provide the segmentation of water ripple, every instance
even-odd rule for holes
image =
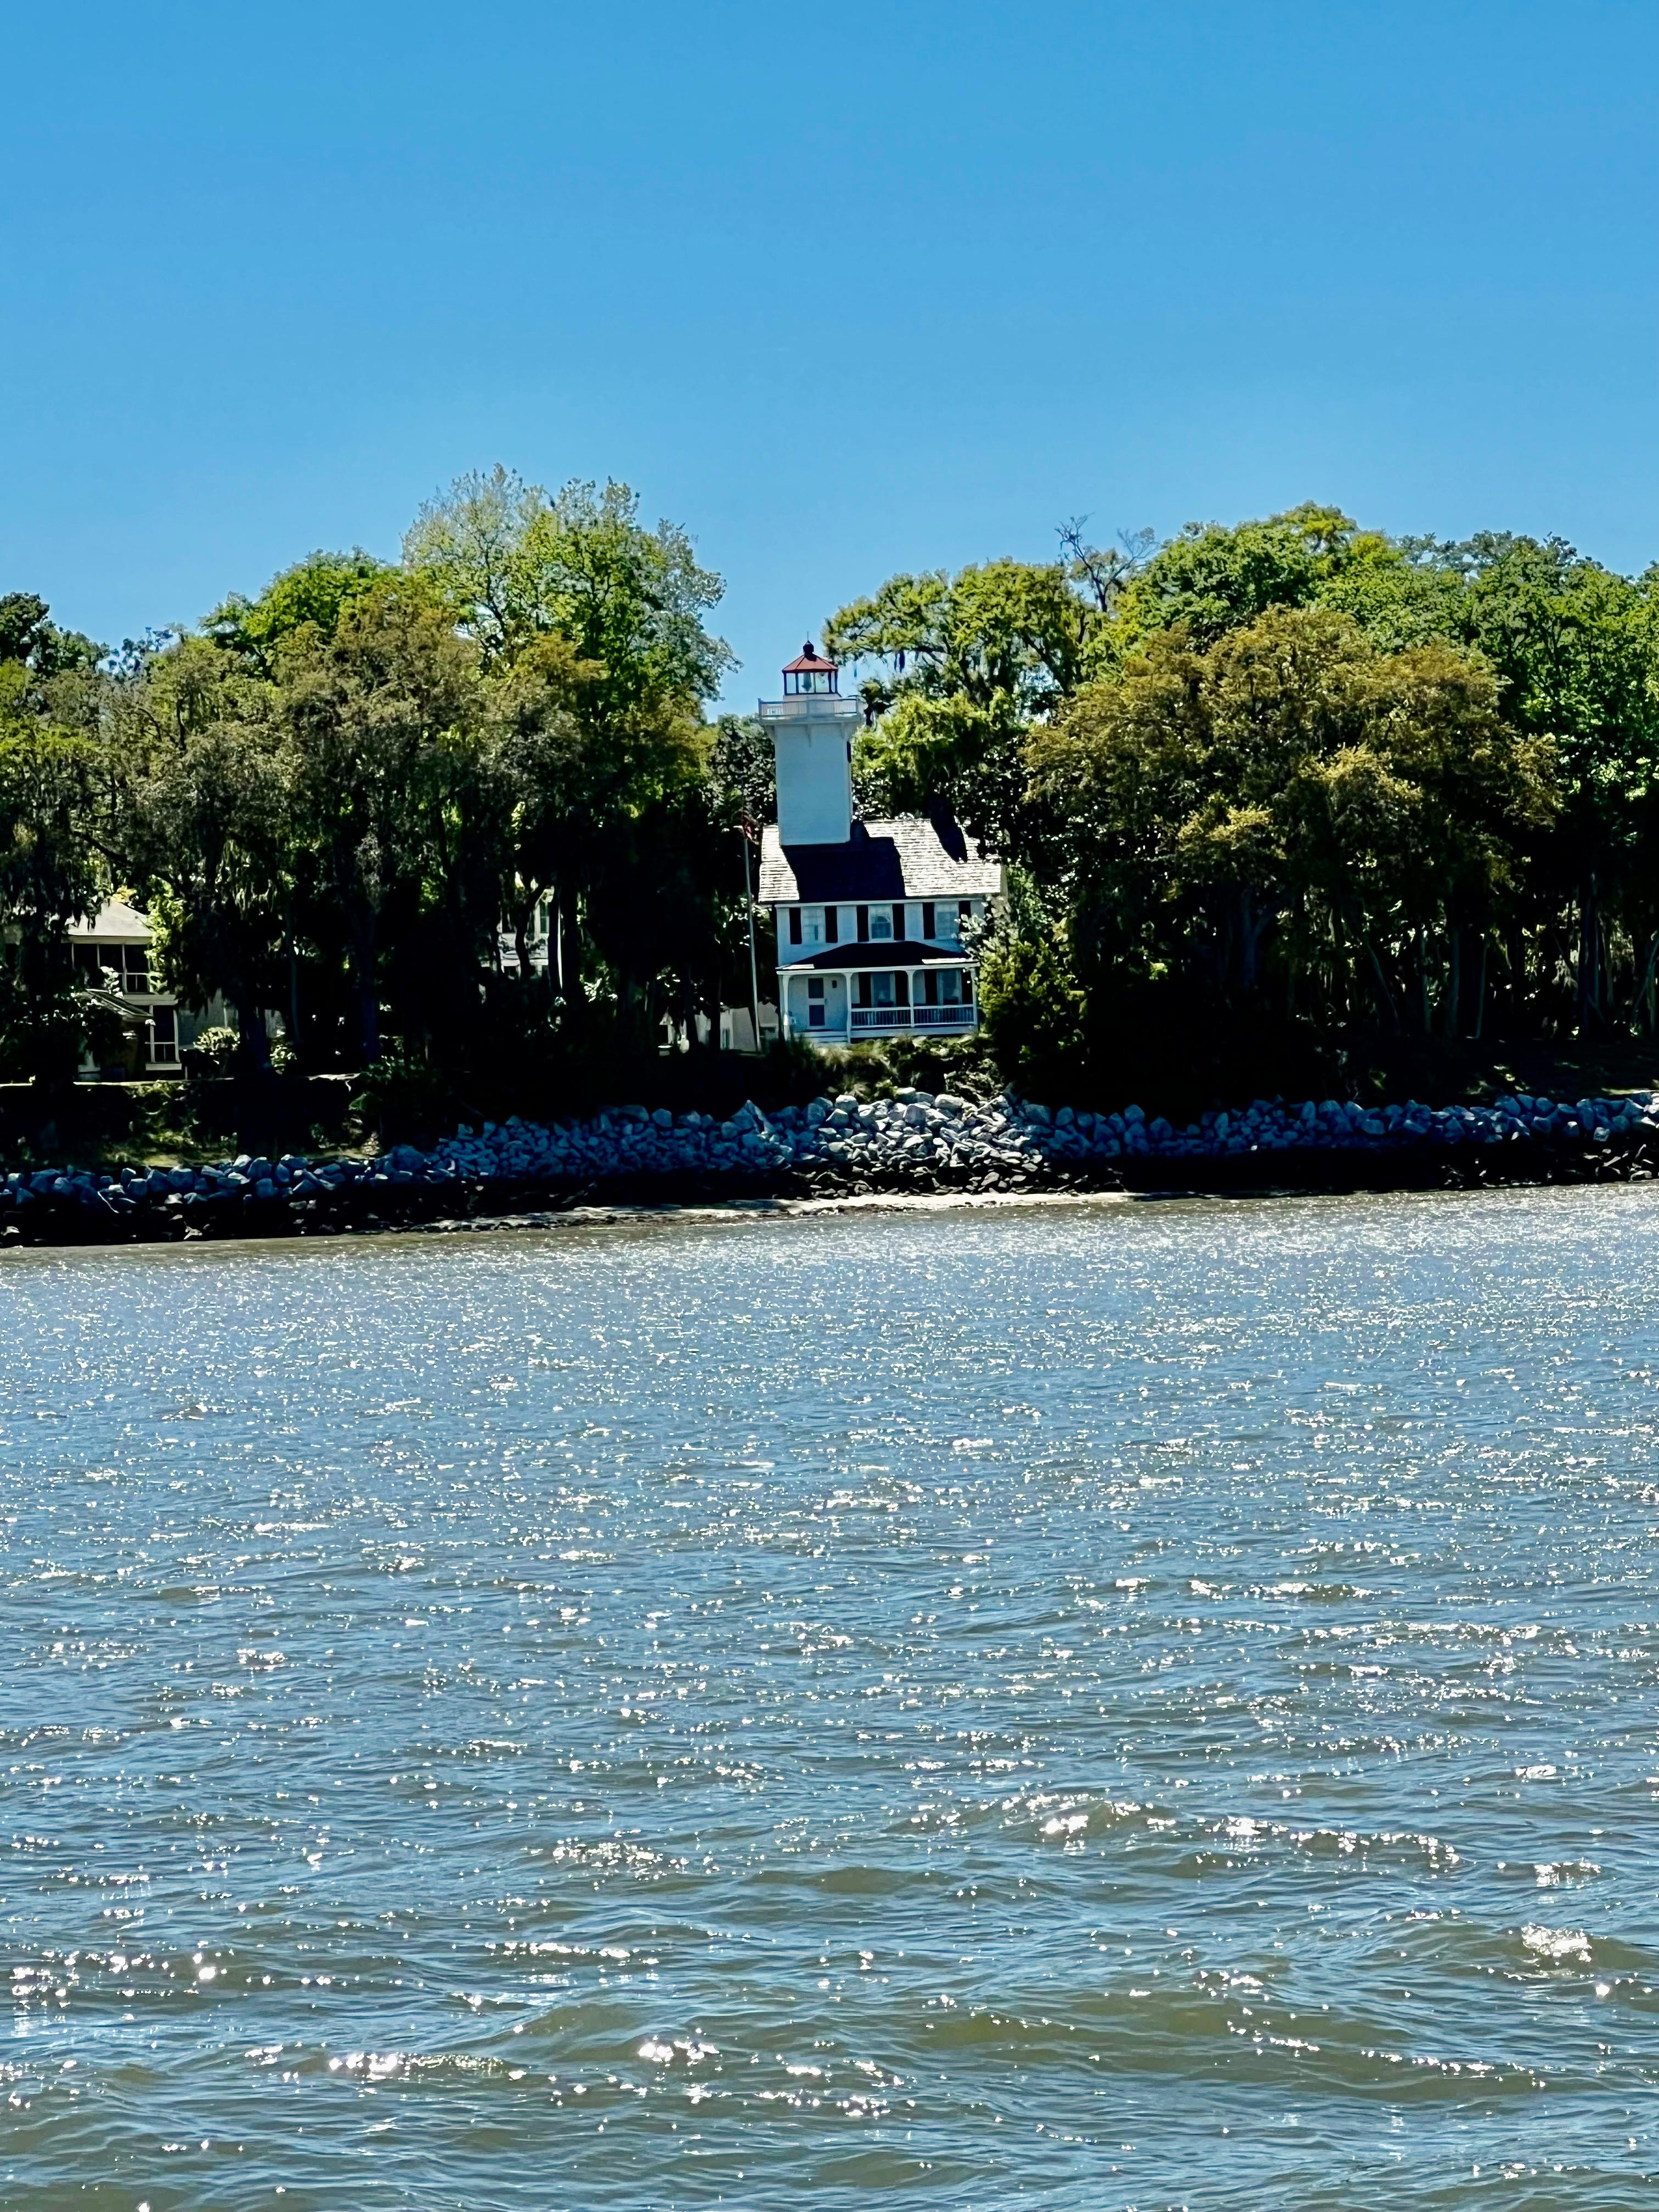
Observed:
[[[1626,2211],[1654,2176],[1656,1680],[1656,1201],[1643,1188],[568,1228],[543,1238],[11,1255],[0,1266],[9,1375],[0,1408],[4,1942],[13,2028],[1,2070],[0,2201],[40,2212],[771,2205],[796,2192],[833,2212],[904,2193],[929,2207],[1475,2205]]]

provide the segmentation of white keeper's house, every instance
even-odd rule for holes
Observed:
[[[975,963],[963,945],[963,926],[981,917],[1004,889],[1004,874],[947,816],[932,814],[859,821],[853,816],[852,753],[860,708],[838,693],[838,669],[810,643],[783,671],[783,698],[757,705],[775,745],[779,821],[764,829],[758,898],[772,910],[776,927],[780,1013],[782,1034],[841,1045],[879,1033],[965,1035],[978,1023]]]

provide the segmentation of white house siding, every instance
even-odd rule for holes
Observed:
[[[984,859],[957,826],[921,817],[855,823],[852,837],[837,846],[786,846],[774,826],[766,830],[760,894],[774,915],[780,989],[787,1032],[835,1044],[896,1034],[949,1036],[969,1033],[978,1024],[976,971],[963,940],[969,927],[983,920],[1004,888],[1001,866]],[[815,1005],[823,1010],[818,1024],[811,1019]]]
[[[71,923],[66,933],[78,968],[90,985],[119,978],[116,987],[136,1015],[143,1015],[145,1027],[118,1060],[103,1064],[127,1078],[164,1079],[182,1073],[182,1054],[202,1029],[226,1022],[226,1010],[219,1000],[204,1010],[183,1006],[174,994],[162,988],[151,967],[152,932],[146,918],[122,902],[111,901],[100,907],[96,914]],[[94,1079],[102,1072],[99,1062],[89,1058],[81,1065],[82,1079]]]

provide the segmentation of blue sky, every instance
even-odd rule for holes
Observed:
[[[38,589],[64,621],[110,640],[200,613],[319,544],[393,551],[416,504],[459,471],[501,460],[539,482],[615,474],[688,528],[729,585],[719,623],[744,661],[731,695],[750,701],[829,609],[899,569],[1052,552],[1055,524],[1085,513],[1095,533],[1267,512],[1314,495],[1394,530],[1557,532],[1621,568],[1659,556],[1656,255],[1659,251],[1659,11],[1647,0],[1062,4],[593,5],[313,5],[240,10],[78,3],[11,18],[0,172],[0,589]]]

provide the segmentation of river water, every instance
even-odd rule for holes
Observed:
[[[1627,1188],[647,1222],[511,1236],[8,1255],[3,1264],[0,1928],[12,1996],[0,2115],[0,2204],[32,2212],[354,2212],[752,2206],[992,2208],[1634,2207],[1659,2177],[1655,1529],[1659,1199]]]

